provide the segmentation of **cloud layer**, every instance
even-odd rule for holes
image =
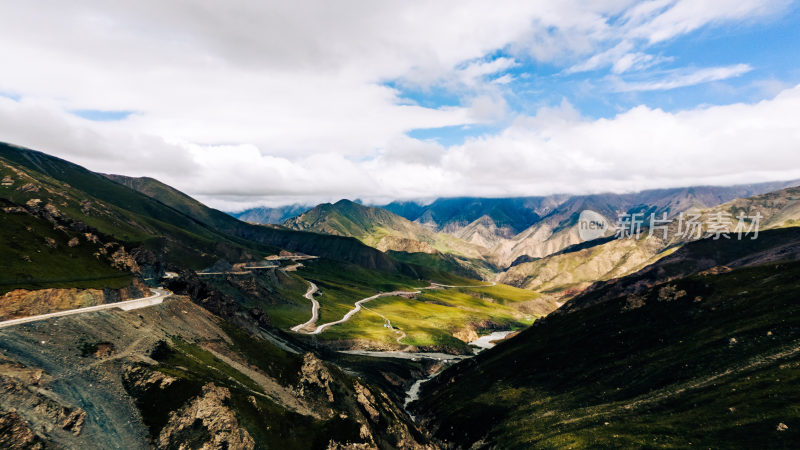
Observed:
[[[740,76],[754,69],[746,62],[723,66],[656,69],[671,58],[653,51],[654,46],[698,29],[773,16],[787,7],[789,1],[689,0],[522,2],[349,2],[151,1],[125,2],[79,1],[66,4],[11,0],[0,5],[0,56],[4,62],[0,95],[0,140],[33,147],[83,164],[94,170],[156,177],[219,207],[233,210],[255,205],[328,200],[344,197],[380,200],[462,195],[497,196],[635,189],[683,184],[744,182],[797,177],[799,135],[792,121],[800,107],[798,87],[756,104],[736,104],[668,112],[644,105],[601,119],[588,119],[567,102],[528,115],[508,104],[515,94],[515,83],[531,64],[547,64],[567,74],[600,70],[609,91],[634,92],[672,89]],[[448,146],[407,136],[411,129],[485,127],[494,131]],[[122,120],[104,122],[78,117],[96,117],[109,110]],[[408,99],[407,91],[420,92],[419,98]]]

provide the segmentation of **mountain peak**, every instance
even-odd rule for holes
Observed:
[[[350,206],[355,205],[364,206],[359,203],[360,202],[350,200],[348,199],[341,199],[339,200],[332,205],[337,206]]]

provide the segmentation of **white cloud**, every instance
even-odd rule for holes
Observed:
[[[495,122],[504,119],[508,113],[508,105],[502,96],[494,95],[480,95],[470,100],[470,115],[474,118],[476,122]]]
[[[46,151],[101,171],[154,176],[215,205],[227,207],[338,198],[428,198],[441,195],[522,195],[603,187],[607,189],[738,177],[777,178],[796,160],[781,148],[798,143],[796,131],[786,123],[797,111],[796,89],[783,92],[771,102],[671,114],[641,106],[609,120],[589,121],[567,103],[516,119],[507,99],[515,78],[506,71],[532,59],[574,71],[608,69],[615,74],[627,74],[657,66],[665,57],[650,53],[650,45],[712,24],[763,17],[785,8],[786,0],[693,1],[567,0],[557,2],[411,1],[405,2],[341,1],[258,2],[235,0],[105,2],[101,0],[63,2],[8,0],[0,3],[0,91],[21,96],[19,103],[0,97],[0,139]],[[728,163],[716,165],[705,179],[692,164],[671,174],[642,180],[626,175],[629,166],[647,174],[641,149],[658,148],[671,160],[720,141],[742,158],[762,141],[768,150],[762,175]],[[667,78],[620,82],[621,90],[666,89],[738,76],[750,68],[746,65],[669,72]],[[475,138],[451,149],[405,136],[412,129],[511,123],[500,135]],[[426,107],[404,99],[386,81],[427,89],[443,86],[457,97],[457,106]],[[98,124],[67,113],[75,109],[133,111],[129,119]],[[657,147],[641,129],[667,129]],[[745,126],[756,117],[765,119],[760,129]],[[700,130],[691,137],[693,113]]]
[[[627,14],[631,24],[637,24],[629,34],[634,37],[646,38],[652,43],[664,41],[679,35],[694,31],[708,24],[715,24],[727,21],[744,19],[751,20],[775,14],[791,4],[791,0],[705,0],[701,1],[693,0],[675,0],[669,1],[655,0],[643,3],[639,8]]]
[[[633,42],[626,40],[605,51],[595,54],[591,57],[583,61],[568,68],[565,73],[569,74],[602,69],[610,66],[613,73],[619,74],[633,70],[639,71],[664,62],[671,61],[673,58],[661,56],[655,56],[639,51],[635,51],[635,46]]]
[[[628,82],[618,79],[614,80],[615,90],[619,92],[651,91],[658,90],[667,90],[690,86],[737,77],[742,75],[751,71],[752,67],[747,64],[737,64],[737,65],[697,69],[692,71],[684,70],[673,71],[665,77],[658,79],[644,81]]]
[[[503,85],[511,83],[514,79],[514,77],[510,74],[505,74],[496,78],[491,81],[494,84]]]
[[[521,119],[497,136],[478,139],[450,149],[442,162],[442,169],[453,172],[450,195],[523,195],[576,192],[626,191],[659,187],[705,184],[730,184],[771,180],[800,178],[800,137],[795,118],[800,108],[800,86],[783,92],[774,99],[751,105],[737,104],[670,113],[642,106],[634,108],[611,119],[587,120],[576,117],[567,103],[556,109],[546,109],[533,118]]]
[[[84,121],[44,105],[0,99],[0,135],[12,135],[18,143],[44,149],[103,172],[120,172],[132,175],[153,175],[219,208],[238,209],[259,204],[310,203],[347,198],[381,201],[397,198],[429,198],[437,196],[514,196],[635,190],[660,187],[706,184],[728,184],[800,178],[800,134],[795,119],[800,108],[800,85],[756,104],[736,104],[695,109],[672,113],[640,106],[608,119],[588,120],[565,101],[555,108],[543,108],[533,117],[520,117],[498,135],[471,139],[461,145],[446,148],[438,144],[404,137],[393,140],[374,158],[352,159],[331,151],[296,159],[266,155],[253,145],[200,146],[192,144],[168,143],[156,137],[139,136],[133,141],[130,134],[112,124]],[[51,130],[70,130],[54,134]],[[28,126],[35,120],[37,128]]]
[[[519,64],[512,58],[501,57],[490,61],[486,61],[472,62],[463,69],[457,71],[456,74],[460,82],[467,86],[474,86],[482,81],[483,77],[507,70]]]
[[[589,55],[566,69],[566,73],[574,73],[594,70],[610,67],[613,73],[618,74],[630,71],[642,70],[661,63],[674,60],[671,57],[647,53],[652,45],[692,32],[706,26],[712,26],[730,22],[753,21],[772,17],[785,10],[793,0],[650,0],[635,3],[623,12],[620,19],[610,24],[604,22],[604,26],[596,26],[592,32],[581,36],[591,42],[573,48],[578,55]]]

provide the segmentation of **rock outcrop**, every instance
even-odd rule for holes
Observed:
[[[0,320],[8,320],[20,317],[25,317],[66,310],[117,302],[149,295],[149,289],[136,278],[131,286],[121,289],[44,289],[36,290],[16,289],[0,296]]]
[[[240,426],[235,414],[226,404],[231,395],[228,389],[209,383],[203,386],[203,395],[196,398],[177,412],[171,413],[168,424],[163,428],[159,436],[157,444],[159,448],[189,448],[218,449],[255,449],[255,442],[248,432]]]
[[[0,374],[0,409],[11,410],[22,409],[28,420],[48,433],[58,428],[78,436],[81,432],[86,418],[86,413],[83,409],[64,405],[58,401],[56,396],[32,387],[15,378]]]

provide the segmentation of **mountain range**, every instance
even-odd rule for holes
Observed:
[[[98,173],[40,152],[0,143],[0,446],[7,448],[381,448],[388,449],[618,447],[687,447],[796,448],[799,437],[800,328],[796,279],[800,273],[800,191],[793,182],[658,190],[638,193],[496,199],[439,199],[430,204],[394,203],[380,209],[345,200],[317,206],[277,225],[249,223],[208,207],[159,180]],[[576,228],[578,214],[589,208],[612,222],[622,213],[695,214],[704,222],[722,215],[760,217],[759,234],[737,239],[734,220],[719,231],[730,236],[695,240],[677,233],[678,220],[670,222],[667,236],[645,232],[631,238],[603,237],[582,243]],[[154,287],[165,289],[167,299],[133,310],[92,308],[148,298]],[[49,313],[70,314],[21,323],[7,321]]]
[[[545,271],[575,279],[577,270],[564,271],[562,267],[539,260],[583,243],[577,230],[578,215],[584,210],[594,210],[612,224],[616,222],[619,215],[637,213],[673,218],[686,211],[703,211],[738,198],[745,198],[795,185],[796,181],[727,187],[698,187],[644,191],[637,194],[539,197],[508,199],[440,199],[426,206],[410,203],[394,203],[382,208],[365,206],[346,200],[331,204],[323,204],[284,222],[283,226],[291,229],[354,237],[379,250],[412,253],[439,253],[457,258],[461,266],[488,279],[495,279],[518,286],[546,288],[543,284],[531,284],[529,275],[550,264]],[[601,265],[609,266],[601,273],[591,268],[583,281],[623,275],[649,261],[663,248],[657,245],[646,247],[616,243],[603,248],[618,247],[614,252],[601,252],[604,257],[612,253],[619,255],[604,259]],[[568,288],[579,287],[581,283],[559,283]],[[407,215],[402,217],[392,211]],[[548,283],[547,289],[555,287]],[[585,251],[584,256],[594,251]]]

